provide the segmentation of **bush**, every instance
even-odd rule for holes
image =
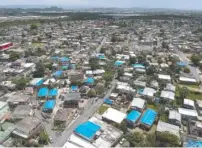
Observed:
[[[190,73],[190,69],[187,67],[185,67],[183,71],[185,73]]]

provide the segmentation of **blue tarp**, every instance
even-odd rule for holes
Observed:
[[[43,80],[42,78],[41,80],[36,83],[36,86],[38,86],[42,85],[44,81]]]
[[[71,88],[72,91],[77,91],[78,90],[78,86],[72,85]]]
[[[53,76],[58,77],[60,77],[62,75],[63,71],[55,71],[57,72],[53,73]]]
[[[138,89],[137,93],[140,95],[142,95],[144,90],[145,89]]]
[[[157,112],[151,109],[147,109],[144,113],[140,120],[141,124],[146,124],[144,125],[152,126],[156,118],[157,114]]]
[[[74,131],[75,133],[79,135],[88,140],[92,140],[96,133],[96,132],[100,130],[101,128],[100,126],[92,122],[88,121],[86,122],[85,122],[81,124],[78,126],[77,127]]]
[[[70,67],[68,65],[64,65],[63,67],[62,65],[62,70],[66,70]]]
[[[146,67],[142,64],[132,64],[133,68],[140,68],[144,69]]]
[[[139,118],[141,115],[141,113],[135,110],[133,110],[127,115],[126,119],[129,121],[133,121],[132,122],[136,123],[136,122]]]
[[[56,102],[56,100],[49,100],[45,102],[43,106],[43,111],[52,110],[54,109]]]
[[[202,141],[198,140],[193,140],[189,139],[185,145],[185,147],[188,147],[186,148],[191,147],[202,147]]]
[[[124,64],[126,62],[124,61],[116,61],[114,65],[116,66],[120,66]]]
[[[179,66],[184,67],[187,65],[183,62],[177,62],[176,64]]]
[[[89,84],[93,84],[95,80],[93,79],[95,78],[90,77],[88,78],[85,80],[84,79],[84,83]]]
[[[61,57],[60,60],[62,62],[66,62],[70,60],[68,57]]]
[[[40,88],[38,92],[38,97],[44,97],[48,96],[48,93],[49,89],[45,87],[44,88]]]
[[[104,103],[111,105],[113,104],[113,100],[111,100],[107,98],[105,100],[104,98]]]
[[[57,96],[58,94],[58,89],[56,88],[54,88],[49,91],[49,96]]]
[[[58,60],[60,58],[57,56],[53,57],[50,58],[53,60]]]

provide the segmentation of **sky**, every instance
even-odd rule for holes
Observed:
[[[202,0],[0,0],[0,5],[46,5],[51,6],[49,5],[68,7],[73,7],[71,6],[78,7],[110,7],[129,8],[133,7],[150,8],[165,8],[184,9],[188,9],[195,10],[193,9],[202,10]]]

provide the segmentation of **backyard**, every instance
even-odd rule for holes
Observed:
[[[98,110],[98,113],[102,115],[109,107],[109,106],[102,105]]]

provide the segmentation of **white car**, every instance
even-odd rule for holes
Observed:
[[[49,137],[50,143],[53,143],[53,138],[51,137]]]

